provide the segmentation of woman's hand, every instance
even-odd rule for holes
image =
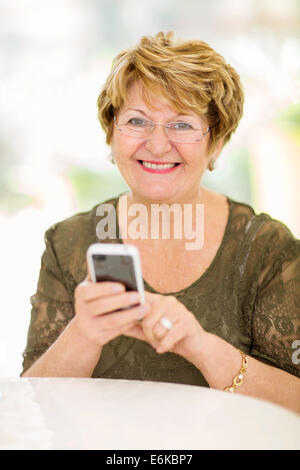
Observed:
[[[72,321],[75,325],[80,334],[96,344],[102,346],[114,338],[124,333],[125,330],[134,326],[139,318],[143,317],[148,307],[139,305],[140,299],[138,292],[125,292],[125,285],[115,282],[92,282],[88,275],[85,280],[78,285],[75,290],[75,316]],[[128,310],[121,310],[124,308],[128,308]]]
[[[198,358],[201,351],[201,347],[206,333],[192,313],[172,295],[162,295],[145,292],[146,301],[150,308],[141,322],[136,324],[128,329],[123,334],[128,336],[132,336],[148,342],[155,348],[158,353],[172,352],[177,354],[192,362]],[[173,325],[170,330],[166,329],[160,322],[163,317],[169,320]]]

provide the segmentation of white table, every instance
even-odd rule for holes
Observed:
[[[283,408],[261,400],[195,386],[154,382],[101,379],[50,378],[19,378],[21,379],[0,380],[0,449],[135,449],[155,450],[172,449],[180,450],[205,449],[300,449],[300,416]]]

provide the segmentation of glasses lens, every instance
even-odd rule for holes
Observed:
[[[143,118],[138,117],[136,118],[132,118],[128,120],[120,119],[116,122],[115,122],[117,129],[125,135],[140,138],[144,138],[149,136],[154,128],[155,124],[151,125],[152,123],[143,119]],[[184,127],[179,127],[177,122],[176,127],[171,125],[165,125],[165,131],[171,141],[175,142],[182,143],[190,143],[203,139],[201,138],[205,135],[202,129],[196,129]]]
[[[118,129],[126,135],[137,137],[144,137],[151,133],[152,128],[149,124],[148,122],[141,118],[133,118],[129,120],[125,120],[121,118],[117,124],[116,124]]]
[[[203,135],[203,134],[202,130],[196,130],[192,129],[188,130],[180,130],[171,128],[167,128],[167,133],[170,139],[171,140],[175,142],[189,143],[194,142],[201,139]]]
[[[129,135],[133,135],[142,136],[140,137],[146,136],[151,132],[151,128],[149,126],[145,125],[128,123],[124,128],[128,134]]]

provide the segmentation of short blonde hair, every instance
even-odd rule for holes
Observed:
[[[135,46],[125,50],[118,54],[113,61],[111,71],[98,98],[98,117],[101,125],[106,134],[106,142],[110,145],[113,132],[113,118],[126,101],[127,93],[130,85],[136,81],[142,82],[143,88],[143,97],[146,103],[151,107],[150,93],[159,93],[180,113],[189,109],[206,119],[211,130],[208,148],[209,154],[213,151],[219,139],[223,139],[224,144],[229,141],[231,135],[236,129],[243,112],[244,95],[239,76],[233,67],[226,63],[223,57],[203,41],[193,40],[186,41],[175,40],[173,32],[164,33],[160,32],[155,37],[149,36],[142,37],[139,43]]]

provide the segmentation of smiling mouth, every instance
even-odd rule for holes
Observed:
[[[157,163],[149,161],[138,160],[139,163],[144,169],[149,170],[156,170],[156,172],[169,171],[177,167],[177,166],[181,164],[177,162],[171,163],[172,162],[166,163]]]

